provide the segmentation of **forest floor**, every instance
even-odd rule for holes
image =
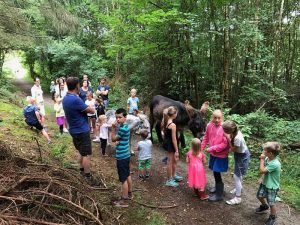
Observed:
[[[241,204],[236,206],[232,206],[226,205],[225,201],[215,203],[211,203],[207,201],[200,201],[200,199],[194,196],[193,190],[188,187],[187,182],[187,165],[182,158],[178,164],[178,169],[184,178],[177,188],[166,187],[164,184],[166,180],[166,166],[162,161],[165,153],[158,143],[154,143],[152,155],[152,165],[150,178],[145,181],[139,181],[137,173],[137,156],[131,157],[134,199],[131,202],[129,208],[122,209],[118,209],[112,206],[111,201],[120,194],[120,186],[118,179],[113,152],[113,148],[109,146],[107,150],[109,157],[101,157],[99,143],[93,143],[92,170],[95,174],[100,175],[107,185],[110,191],[104,193],[106,199],[104,204],[108,207],[111,213],[117,217],[115,224],[200,224],[207,225],[211,224],[234,225],[256,225],[263,224],[268,217],[269,213],[258,215],[254,213],[255,208],[259,206],[259,202],[256,198],[257,183],[244,183],[243,194],[243,200]],[[279,202],[275,204],[277,205],[278,214],[277,225],[286,225],[299,224],[300,218],[300,213],[285,203]],[[229,192],[233,187],[233,181],[232,174],[229,172],[223,174],[223,178],[225,185],[225,191],[224,200],[230,199],[233,197]],[[14,83],[21,89],[24,94],[30,94],[31,85],[22,80],[18,80]],[[65,156],[76,165],[76,150]],[[214,184],[211,170],[207,169],[208,187]],[[46,94],[45,99],[46,105],[52,107],[52,100]],[[23,149],[30,148],[30,144],[23,145],[22,153],[24,157],[29,153]],[[141,138],[136,134],[133,139],[133,147]],[[46,123],[55,123],[53,112]],[[56,142],[55,131],[50,131],[54,143]],[[10,141],[15,138],[12,136],[8,137],[4,136]],[[101,202],[104,198],[95,200]],[[1,118],[5,117],[2,113]],[[99,190],[90,190],[96,192]],[[105,217],[103,223],[105,224]]]

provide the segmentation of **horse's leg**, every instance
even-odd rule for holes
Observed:
[[[181,144],[181,147],[184,148],[186,147],[184,134],[183,131],[183,130],[178,131],[180,132],[179,140]]]
[[[160,124],[158,121],[155,126],[156,131],[158,140],[161,144],[163,142],[163,138],[162,137]]]

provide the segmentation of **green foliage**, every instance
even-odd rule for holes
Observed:
[[[67,144],[63,144],[59,143],[61,144],[53,145],[52,149],[51,147],[51,152],[52,156],[57,157],[55,158],[59,158],[63,157],[67,149]]]
[[[277,140],[282,143],[284,144],[299,143],[300,141],[300,122],[299,120],[295,121],[290,121],[276,118],[272,124],[267,130],[266,135],[265,135],[267,140]]]
[[[250,113],[243,116],[242,115],[234,114],[225,116],[225,120],[232,120],[237,123],[239,128],[247,139],[252,137],[261,138],[272,141],[272,140],[277,141],[285,145],[287,144],[296,143],[300,141],[300,121],[296,120],[297,121],[291,121],[276,117],[268,115],[265,111],[259,111],[258,112]]]
[[[49,48],[48,52],[51,64],[51,68],[54,68],[50,70],[50,71],[53,76],[56,77],[71,75],[78,76],[80,75],[80,68],[82,64],[87,57],[87,53],[86,49],[78,44],[71,39],[73,38],[67,38],[62,41],[54,41],[49,47]]]
[[[129,96],[129,92],[125,82],[121,80],[117,79],[113,79],[112,81],[111,79],[111,90],[109,96],[109,108],[118,109],[116,108],[122,107],[126,109],[127,107],[127,100]]]

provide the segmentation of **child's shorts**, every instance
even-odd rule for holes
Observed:
[[[148,159],[144,160],[139,160],[139,170],[150,169],[151,167],[151,159]]]
[[[91,115],[93,116],[88,116],[89,119],[96,119],[97,118],[96,115]]]
[[[276,200],[277,192],[280,190],[278,189],[269,189],[264,185],[261,183],[257,192],[257,197],[260,198],[266,198],[267,201],[270,206],[274,205],[275,203],[275,198]]]
[[[123,183],[124,182],[125,182],[130,175],[130,156],[129,158],[118,160],[117,161],[117,169],[119,177],[119,181]]]
[[[42,124],[38,122],[36,123],[29,123],[25,122],[30,126],[37,128],[36,129],[40,131],[44,129],[45,128],[41,125]]]

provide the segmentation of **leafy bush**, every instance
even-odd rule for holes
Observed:
[[[266,112],[262,111],[257,111],[259,112],[255,112],[245,115],[246,118],[245,121],[246,124],[251,127],[251,134],[257,137],[264,138],[269,128],[270,128],[274,121],[274,119],[273,117],[268,115]]]
[[[296,143],[300,141],[300,121],[297,120],[293,121],[289,121],[284,119],[280,119],[269,115],[263,111],[254,112],[249,114],[244,115],[244,116],[236,114],[229,115],[225,117],[227,120],[231,120],[235,121],[246,139],[250,137],[262,138],[265,140],[275,140],[283,144],[287,144]]]
[[[283,144],[288,144],[300,142],[300,121],[289,121],[282,119],[275,119],[275,122],[268,128],[266,133],[265,135],[267,140],[275,140],[280,142]]]

